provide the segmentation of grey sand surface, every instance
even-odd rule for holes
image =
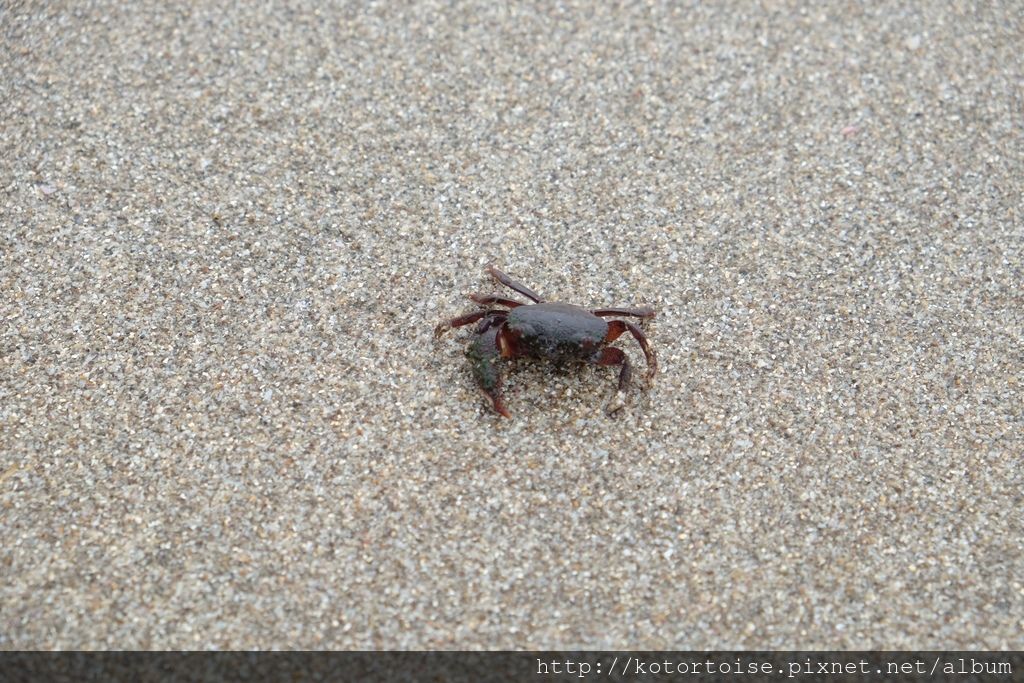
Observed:
[[[823,4],[555,3],[163,3],[0,3],[0,648],[1024,648],[1022,245],[1024,25],[1020,3]],[[615,371],[517,362],[508,371],[509,421],[487,412],[463,358],[469,331],[432,338],[434,324],[471,308],[466,293],[492,289],[482,267],[492,262],[552,298],[590,306],[653,305],[660,314],[647,328],[662,368],[650,391],[633,390],[619,416],[605,416]],[[616,343],[641,365],[640,349],[626,336]]]

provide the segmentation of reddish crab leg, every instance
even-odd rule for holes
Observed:
[[[658,366],[656,356],[654,351],[643,332],[635,325],[629,322],[623,321],[625,326],[640,345],[645,355],[648,368],[646,376],[649,382],[655,376]]]
[[[497,280],[502,284],[527,297],[536,303],[542,302],[542,297],[527,286],[513,279],[493,266],[488,266],[487,271]]]
[[[621,315],[637,317],[645,319],[649,319],[654,318],[656,314],[655,310],[649,307],[612,307],[593,310],[591,312],[595,315],[604,317],[611,316],[617,316]]]
[[[618,392],[624,392],[628,386],[632,376],[631,366],[625,353],[620,349],[612,347],[605,347],[595,361],[597,365],[606,366],[613,366],[617,365],[621,366],[618,385]]]
[[[485,317],[506,313],[507,312],[499,309],[484,310],[474,311],[441,323],[435,327],[435,337],[439,337],[450,329],[467,325],[478,321]]]
[[[649,381],[657,372],[657,361],[656,356],[646,337],[640,329],[632,323],[621,320],[613,320],[608,322],[609,329],[606,338],[607,343],[613,341],[628,330],[640,345],[645,355],[648,368],[646,376]]]
[[[522,302],[517,301],[499,296],[500,295],[490,295],[470,294],[469,298],[478,304],[488,306],[497,304],[499,305],[503,305],[509,308],[513,308],[524,305]]]

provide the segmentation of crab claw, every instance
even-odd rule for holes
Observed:
[[[507,418],[512,417],[503,401],[501,388],[502,380],[499,365],[501,355],[497,340],[500,326],[494,326],[478,334],[475,338],[467,351],[474,377],[481,392],[490,402],[494,411]]]
[[[505,418],[511,418],[512,416],[505,405],[502,396],[490,393],[482,389],[481,392],[491,403],[491,408]]]

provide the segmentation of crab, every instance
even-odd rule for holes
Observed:
[[[657,370],[656,354],[638,325],[618,317],[633,317],[643,321],[655,317],[655,310],[649,307],[609,307],[589,310],[572,304],[546,301],[532,289],[510,277],[492,265],[486,271],[498,282],[530,300],[531,304],[498,295],[472,294],[468,297],[482,308],[443,322],[436,327],[434,336],[439,337],[450,329],[478,323],[467,353],[476,383],[494,411],[507,418],[511,417],[502,396],[502,375],[498,360],[525,357],[550,360],[558,364],[580,362],[603,366],[620,366],[617,393],[606,409],[610,415],[623,407],[625,393],[632,379],[632,367],[625,353],[609,344],[628,331],[639,344],[645,356],[647,367],[646,378],[649,386]]]

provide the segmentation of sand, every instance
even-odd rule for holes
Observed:
[[[1023,16],[1018,3],[891,6],[665,2],[476,4],[188,3],[143,2],[5,3],[0,10],[0,361],[0,648],[1024,648],[1024,297]],[[471,329],[433,338],[436,323],[473,308],[467,293],[495,291],[483,268],[491,262],[553,299],[589,306],[652,305],[659,316],[645,327],[661,364],[652,389],[633,388],[618,415],[604,414],[615,387],[615,369],[508,363],[508,421],[487,411],[463,357]],[[626,335],[615,343],[642,369],[640,348]]]

